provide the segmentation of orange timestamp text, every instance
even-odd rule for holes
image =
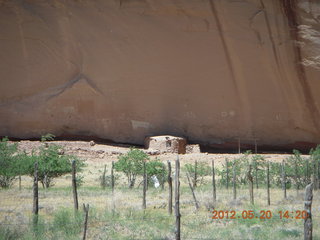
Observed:
[[[285,211],[281,211],[273,212],[270,210],[261,210],[258,212],[253,210],[233,211],[235,210],[227,211],[219,210],[215,210],[211,212],[213,213],[212,219],[270,219],[274,218],[285,219],[307,219],[308,217],[308,212],[304,210],[289,211],[289,210]]]

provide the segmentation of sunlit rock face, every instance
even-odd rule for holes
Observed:
[[[252,143],[253,139],[258,139],[259,145],[280,146],[306,145],[320,142],[320,2],[314,0],[128,0],[0,0],[0,135],[21,138],[37,137],[48,132],[61,136],[88,136],[142,145],[146,136],[167,134],[186,137],[189,142],[197,142],[214,146],[226,146],[240,138],[242,143]]]

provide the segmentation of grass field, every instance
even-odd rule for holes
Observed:
[[[288,189],[288,199],[284,201],[282,190],[271,188],[271,206],[267,206],[265,189],[254,189],[255,205],[250,205],[248,187],[237,188],[237,200],[232,200],[232,190],[218,185],[217,192],[217,203],[212,202],[212,189],[210,176],[205,179],[205,184],[197,188],[195,192],[201,208],[196,212],[194,202],[183,171],[181,177],[181,194],[180,198],[182,239],[303,239],[303,219],[295,219],[287,218],[280,219],[278,211],[289,211],[304,210],[303,189],[298,193],[294,190]],[[170,216],[167,209],[168,187],[163,190],[150,187],[147,193],[147,210],[142,210],[142,186],[129,190],[125,183],[125,178],[121,175],[113,196],[110,187],[104,190],[100,188],[98,179],[105,163],[109,168],[113,159],[106,162],[100,161],[90,161],[82,174],[84,178],[84,185],[78,189],[79,203],[90,203],[87,239],[174,239],[175,223],[174,215]],[[71,183],[71,177],[67,175],[56,180],[55,186],[49,189],[40,189],[40,196],[39,203],[40,207],[39,224],[38,229],[34,230],[32,226],[32,179],[24,176],[22,180],[22,188],[20,192],[16,183],[12,189],[0,190],[0,239],[81,239],[83,228],[83,212],[81,207],[78,213],[74,213]],[[314,196],[313,209],[314,239],[320,239],[320,229],[316,227],[320,224],[319,203],[319,192],[315,191]],[[253,210],[256,216],[260,217],[260,211],[270,210],[273,215],[271,219],[243,219],[241,212]],[[226,211],[236,211],[235,219],[212,219],[214,209]],[[218,162],[217,167],[221,167]]]

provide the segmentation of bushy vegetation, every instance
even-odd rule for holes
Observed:
[[[44,146],[40,147],[38,154],[33,154],[30,156],[30,160],[28,164],[28,173],[31,177],[34,173],[34,163],[38,161],[38,179],[42,184],[44,188],[48,188],[54,185],[53,179],[66,174],[72,172],[71,164],[74,159],[76,161],[77,171],[80,171],[84,165],[83,161],[79,160],[77,157],[70,155],[65,155],[62,147],[58,145],[54,144],[50,144],[48,147]]]
[[[220,180],[220,184],[223,186],[229,186],[232,181],[233,177],[233,169],[235,173],[235,180],[238,184],[243,185],[247,184],[247,177],[248,167],[250,163],[254,169],[254,171],[256,167],[257,177],[259,178],[257,178],[259,182],[264,180],[263,178],[262,180],[263,175],[259,173],[261,170],[262,163],[265,161],[263,157],[261,157],[258,155],[252,155],[250,151],[248,151],[245,153],[240,157],[232,160],[226,159],[225,163],[224,163],[222,168],[216,170],[217,174],[218,175]]]
[[[34,166],[37,161],[38,165],[38,178],[44,188],[48,188],[54,184],[53,179],[71,172],[71,163],[74,159],[77,163],[77,170],[80,171],[84,166],[84,162],[76,157],[74,156],[65,154],[63,147],[55,144],[46,144],[35,150],[29,155],[24,152],[19,151],[16,143],[9,143],[9,138],[3,138],[0,143],[0,187],[5,188],[9,188],[17,178],[17,176],[26,175],[34,176]],[[52,138],[53,135],[46,135],[41,138],[42,142]]]
[[[184,166],[184,170],[189,174],[189,178],[190,176],[194,188],[203,184],[204,182],[204,177],[207,176],[211,175],[211,169],[208,163],[202,162],[197,162],[196,160],[194,164],[185,164]]]
[[[159,183],[162,185],[166,182],[167,178],[166,180],[167,171],[164,163],[163,163],[158,159],[157,159],[150,161],[146,162],[146,171],[149,185],[152,185],[153,183],[151,177],[154,176],[158,179]]]
[[[240,185],[246,185],[248,182],[247,175],[249,163],[251,164],[254,183],[257,187],[266,185],[266,171],[268,162],[262,155],[253,154],[249,151],[238,158],[231,160],[227,159],[223,165],[222,163],[222,168],[216,170],[219,180],[220,186],[231,186],[233,175],[233,168],[235,169],[236,183]],[[290,188],[294,186],[298,189],[302,189],[310,182],[312,177],[315,184],[319,185],[320,173],[320,145],[319,147],[310,150],[310,157],[302,157],[301,153],[297,150],[293,150],[293,154],[284,160],[284,169],[286,177],[286,188]],[[269,162],[270,172],[270,182],[271,186],[282,187],[282,162]]]
[[[158,159],[151,161],[146,153],[141,150],[135,148],[131,148],[127,153],[122,155],[118,157],[118,161],[114,165],[116,171],[122,172],[126,175],[128,183],[129,188],[133,188],[136,182],[137,176],[142,176],[144,171],[144,162],[146,162],[146,173],[148,177],[148,182],[151,183],[151,177],[156,176],[160,182],[164,181],[162,176],[166,173],[165,166],[162,162]]]
[[[19,153],[17,149],[17,144],[15,143],[9,143],[9,139],[5,137],[0,142],[0,187],[4,188],[8,188],[13,184],[17,177],[17,176],[25,174],[26,170],[26,164],[23,164],[28,161],[27,155],[24,153]]]
[[[141,189],[128,190],[127,187],[118,187],[111,198],[111,190],[102,190],[98,187],[83,187],[80,192],[90,205],[88,239],[159,239],[174,239],[174,215],[167,214],[167,192],[150,189],[147,196],[147,209],[139,211],[141,204]],[[189,173],[191,178],[195,176],[194,180],[198,187],[196,194],[201,208],[194,213],[192,197],[188,188],[184,181],[181,181],[181,195],[182,239],[212,239],[212,235],[217,239],[301,239],[303,235],[303,221],[291,219],[281,219],[274,217],[266,221],[257,218],[249,219],[238,218],[233,220],[227,219],[214,220],[207,207],[208,203],[212,204],[211,166],[207,163],[200,162],[189,164],[182,161],[181,168]],[[62,186],[63,189],[55,188],[46,191],[46,197],[39,200],[44,209],[40,211],[39,222],[37,233],[26,221],[20,225],[0,224],[0,239],[80,239],[83,232],[83,216],[82,211],[76,212],[72,209],[51,206],[53,196],[56,201],[70,206],[71,193],[69,187]],[[232,201],[230,191],[217,188],[217,200],[214,207],[219,210],[237,210],[237,216],[244,210],[251,209],[257,214],[264,209],[270,209],[275,216],[280,209],[294,211],[303,207],[303,199],[296,196],[294,191],[289,191],[289,197],[295,195],[295,201],[282,201],[282,193],[280,189],[272,189],[272,204],[267,208],[265,204],[266,189],[255,190],[255,206],[248,205],[247,189],[238,189],[238,202]],[[32,166],[36,159],[39,163],[39,173],[43,173],[42,178],[50,176],[47,170],[48,165],[57,172],[52,175],[52,179],[64,174],[65,169],[70,172],[70,162],[75,158],[65,155],[63,148],[51,143],[43,146],[30,155],[18,151],[17,147],[7,141],[6,154],[1,155],[2,159],[16,159],[16,176],[26,171],[22,162],[28,162],[27,166]],[[247,152],[240,157],[226,161],[223,166],[216,165],[217,181],[224,187],[228,180],[225,175],[228,168],[230,187],[234,167],[236,174],[237,187],[241,187],[248,183],[247,177],[248,165],[251,164],[254,181],[261,187],[265,186],[267,161],[263,156]],[[129,152],[119,157],[115,167],[122,175],[135,174],[135,180],[143,175],[143,163],[146,162],[146,170],[148,177],[156,176],[160,181],[167,175],[165,165],[158,159],[152,160],[141,150],[132,148]],[[299,181],[301,189],[309,182],[311,177],[318,173],[320,157],[320,146],[310,152],[310,158],[306,158],[296,151],[289,158],[285,159],[288,187]],[[270,163],[270,175],[273,186],[281,186],[281,162]],[[315,239],[319,239],[319,231],[315,228]],[[108,186],[111,179],[107,175],[105,180]],[[319,223],[318,218],[314,217],[315,225]],[[185,180],[185,175],[181,173],[180,178]],[[316,197],[313,204],[319,204]],[[24,189],[23,195],[30,190]],[[203,181],[203,179],[210,179],[210,181]],[[93,170],[97,166],[91,166]]]
[[[114,166],[116,171],[122,172],[126,175],[128,183],[129,188],[133,188],[134,187],[137,176],[143,174],[143,167],[144,161],[148,160],[149,158],[147,154],[140,150],[138,149],[132,148],[128,151],[129,152],[118,157],[118,161],[116,162]]]

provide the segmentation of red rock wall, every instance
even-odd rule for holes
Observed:
[[[0,135],[21,138],[37,137],[48,132],[61,136],[94,136],[119,142],[142,144],[145,136],[169,134],[187,137],[191,141],[214,145],[235,142],[239,136],[243,143],[252,143],[252,139],[257,138],[260,144],[279,146],[320,142],[319,118],[320,100],[320,2],[313,0],[246,0],[241,1],[225,0],[68,0],[0,0]]]

